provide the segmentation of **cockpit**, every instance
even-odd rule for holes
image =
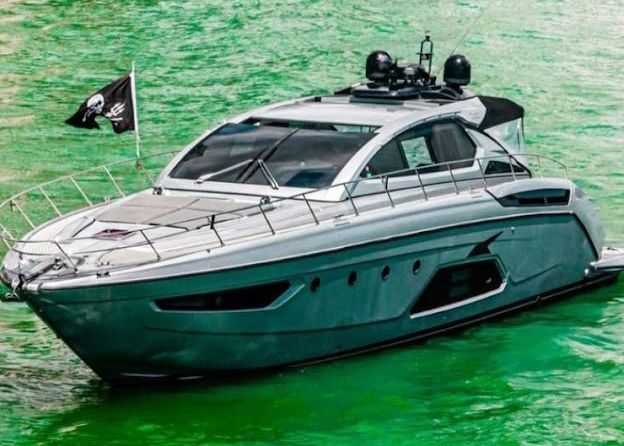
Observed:
[[[515,115],[511,119],[501,122],[500,113],[494,122],[486,111],[485,119],[490,127],[484,129],[468,122],[458,114],[406,124],[401,131],[387,130],[387,127],[371,124],[339,124],[323,121],[290,121],[249,117],[239,122],[227,123],[201,139],[184,154],[170,171],[168,177],[174,180],[191,180],[198,185],[205,182],[261,186],[268,186],[275,190],[280,188],[317,189],[332,185],[337,179],[342,181],[363,180],[383,175],[393,178],[431,174],[454,170],[460,176],[466,171],[480,169],[486,174],[500,174],[525,171],[521,157],[524,150],[521,116]],[[477,165],[474,159],[492,157]],[[507,154],[516,155],[510,159]]]

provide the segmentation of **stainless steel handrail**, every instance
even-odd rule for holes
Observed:
[[[382,190],[367,195],[386,194],[392,208],[397,204],[390,193],[411,189],[420,190],[425,201],[431,199],[425,188],[452,183],[455,194],[460,194],[459,181],[482,180],[484,190],[488,187],[487,178],[511,177],[512,181],[518,180],[514,166],[523,166],[512,154],[501,154],[473,159],[451,161],[397,171],[374,176],[382,181]],[[98,253],[104,253],[144,246],[149,246],[159,262],[163,257],[155,243],[189,232],[203,229],[207,226],[213,232],[221,248],[227,244],[217,229],[218,217],[234,213],[258,209],[266,223],[271,235],[275,235],[278,231],[263,207],[267,203],[260,203],[216,214],[209,214],[168,224],[152,225],[151,227],[128,231],[128,235],[139,233],[144,241],[130,244],[100,249],[85,250],[72,254],[63,249],[61,245],[82,240],[98,240],[102,238],[92,236],[71,238],[64,240],[24,240],[14,239],[8,229],[0,224],[0,235],[7,248],[21,255],[42,256],[55,255],[48,253],[28,252],[20,247],[31,244],[48,244],[55,247],[62,258],[66,259],[70,266],[78,273],[78,268],[72,258]],[[57,215],[61,215],[58,207],[46,193],[44,187],[68,179],[75,185],[75,177],[102,169],[113,186],[122,197],[126,195],[107,168],[112,166],[136,160],[121,160],[68,175],[34,186],[14,195],[0,204],[0,212],[8,205],[16,209],[33,230],[35,225],[18,203],[18,199],[31,192],[38,191],[42,193]],[[286,197],[272,200],[273,205],[286,200],[303,200],[315,225],[321,224],[321,220],[311,205],[309,195],[338,187],[343,187],[355,217],[359,216],[362,212],[356,205],[354,200],[362,196],[353,196],[349,187],[372,178],[361,178],[356,180],[331,185]],[[460,165],[469,161],[478,163],[480,176],[473,178],[456,180],[452,165]],[[484,172],[482,161],[505,158],[509,164],[511,169],[509,173],[489,175]],[[407,175],[415,175],[419,181],[417,185],[393,190],[388,187],[388,178]],[[450,179],[441,182],[426,184],[421,175],[423,170],[431,171],[438,168],[437,173],[444,173],[443,166],[449,172]],[[523,154],[518,156],[537,160],[539,173],[543,178],[542,167],[542,160],[547,160],[562,169],[567,179],[568,173],[566,166],[557,160],[536,154]],[[170,234],[150,238],[147,233],[165,227],[170,228],[175,225],[181,231]],[[201,224],[193,228],[180,228],[180,225],[205,220],[206,224]],[[78,185],[78,190],[89,207],[94,206],[86,194]],[[176,154],[172,151],[155,154],[145,158]],[[291,229],[305,225],[301,224],[286,228]],[[187,247],[192,249],[195,245]]]
[[[44,182],[23,190],[12,196],[0,203],[0,208],[3,208],[7,203],[35,190],[73,178],[114,166],[125,164],[137,164],[137,159],[122,159],[80,171],[70,174],[55,178],[55,179]],[[176,155],[180,150],[174,150],[161,152],[141,157],[141,160],[145,160],[167,155]],[[146,170],[143,168],[139,167],[142,171]],[[141,162],[138,166],[142,166]]]

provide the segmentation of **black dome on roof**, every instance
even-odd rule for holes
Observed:
[[[390,77],[391,72],[394,66],[394,62],[391,56],[386,51],[378,50],[370,53],[366,60],[366,78],[374,82],[386,82]]]
[[[464,86],[469,84],[471,80],[471,64],[465,56],[457,54],[449,57],[446,61],[444,67],[444,82],[449,85],[454,86]]]

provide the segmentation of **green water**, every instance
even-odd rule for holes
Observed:
[[[439,65],[473,23],[473,29],[458,48],[473,61],[473,88],[481,93],[509,96],[527,108],[526,130],[531,151],[555,157],[568,165],[572,176],[595,200],[604,219],[610,243],[624,245],[624,89],[624,3],[620,0],[585,2],[547,0],[470,2],[466,1],[407,1],[365,2],[344,0],[264,1],[121,1],[0,0],[0,197],[61,174],[134,155],[132,134],[114,135],[107,124],[102,132],[73,129],[61,123],[89,93],[121,75],[136,59],[138,100],[145,154],[181,146],[226,116],[272,101],[323,92],[349,84],[360,78],[364,58],[371,49],[384,48],[403,59],[415,55],[423,30],[432,30]],[[624,282],[551,306],[420,345],[319,366],[230,382],[117,392],[106,387],[22,305],[0,305],[0,445],[16,445],[377,444],[455,445],[460,444],[624,444]]]

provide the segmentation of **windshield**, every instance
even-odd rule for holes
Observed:
[[[316,188],[329,185],[349,159],[367,142],[376,135],[369,133],[342,133],[332,130],[318,130],[286,128],[271,126],[260,126],[248,124],[227,124],[207,137],[190,150],[170,174],[171,178],[190,179],[208,178],[212,181],[266,185],[270,183],[261,168],[262,161],[279,186],[310,188]]]

